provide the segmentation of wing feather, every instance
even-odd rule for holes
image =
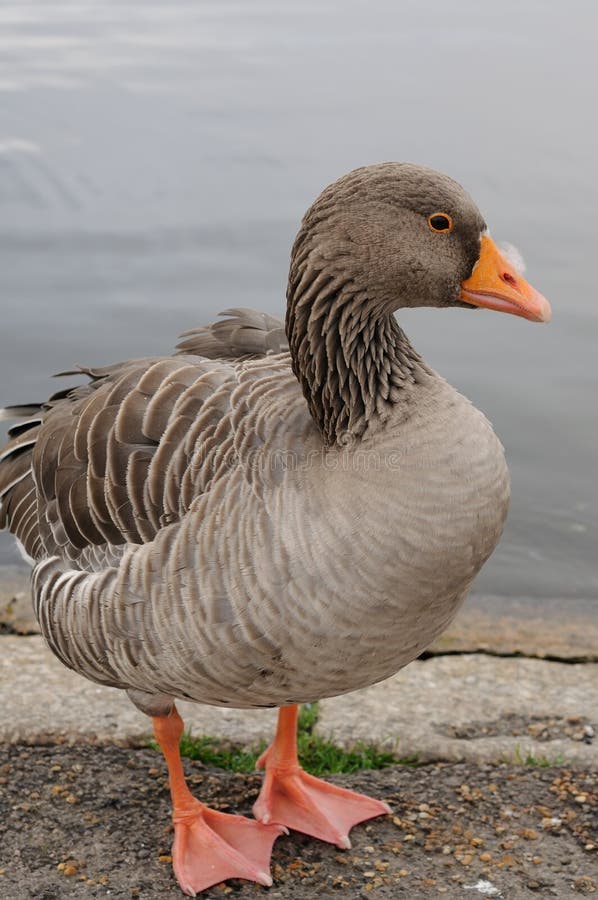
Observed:
[[[282,319],[248,308],[231,308],[220,313],[225,319],[184,332],[181,336],[184,339],[177,344],[178,353],[196,355],[212,359],[226,359],[255,358],[288,351],[288,344]]]
[[[119,547],[151,542],[165,526],[180,519],[200,495],[210,489],[235,460],[238,413],[233,411],[231,398],[249,361],[287,351],[282,320],[254,310],[235,308],[225,311],[223,320],[186,332],[175,356],[138,359],[101,367],[79,366],[67,373],[87,376],[89,383],[57,391],[45,404],[27,404],[0,411],[0,418],[26,418],[11,427],[7,444],[0,451],[0,527],[9,527],[34,559],[56,556],[97,572],[103,558],[110,566],[119,556]],[[263,444],[262,423],[257,415],[249,426],[256,446]]]

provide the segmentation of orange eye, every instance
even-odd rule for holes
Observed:
[[[431,230],[437,233],[445,233],[453,230],[453,222],[451,217],[445,213],[437,212],[428,216],[428,225]]]

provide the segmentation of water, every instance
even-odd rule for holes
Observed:
[[[282,313],[289,246],[301,215],[323,185],[357,165],[387,159],[407,159],[440,168],[462,182],[476,198],[497,239],[511,240],[526,256],[529,280],[552,300],[555,321],[547,327],[488,312],[416,310],[400,318],[414,343],[430,362],[488,413],[507,448],[513,479],[513,502],[505,538],[475,586],[496,595],[575,598],[598,596],[598,576],[594,562],[598,521],[597,439],[595,353],[598,318],[594,251],[598,192],[595,170],[595,58],[598,13],[590,0],[565,5],[507,0],[492,6],[471,0],[398,2],[212,2],[84,0],[5,0],[0,10],[0,282],[2,310],[0,403],[43,398],[57,386],[47,376],[77,361],[98,363],[170,349],[178,332],[236,303]],[[0,537],[0,561],[17,559],[8,536]]]

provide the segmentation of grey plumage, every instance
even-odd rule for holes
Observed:
[[[181,340],[177,346],[177,352],[181,354],[192,354],[211,359],[226,359],[253,358],[286,351],[288,346],[283,320],[249,308],[234,308],[225,310],[220,315],[224,318],[214,323],[184,332]]]
[[[20,411],[30,420],[14,427],[0,463],[0,526],[9,527],[33,561],[34,606],[45,638],[62,661],[93,680],[121,687],[146,711],[167,708],[169,697],[183,697],[223,706],[281,705],[342,693],[386,678],[419,654],[450,620],[501,533],[508,501],[508,477],[502,449],[485,417],[425,364],[393,318],[393,310],[404,305],[459,305],[458,285],[474,266],[484,222],[471,200],[454,181],[414,166],[387,164],[351,173],[324,192],[305,218],[293,250],[287,300],[286,336],[281,320],[249,309],[230,309],[220,322],[186,332],[176,354],[81,370],[90,382]],[[419,219],[442,207],[461,223],[456,234],[439,245]]]

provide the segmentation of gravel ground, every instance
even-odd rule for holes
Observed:
[[[269,891],[247,882],[232,881],[204,893],[205,900],[226,897],[307,900],[316,897],[379,898],[470,898],[488,896],[510,900],[532,897],[572,898],[598,891],[596,816],[596,780],[589,772],[574,772],[558,767],[545,768],[462,764],[438,764],[417,768],[397,767],[330,779],[389,801],[394,813],[352,830],[353,849],[345,852],[295,833],[277,840],[272,859],[273,887]],[[170,804],[163,758],[151,751],[104,745],[0,746],[0,751],[0,898],[12,900],[113,897],[173,900],[180,897],[170,867]],[[196,795],[216,808],[248,814],[259,789],[260,776],[223,772],[186,760],[186,769]]]

